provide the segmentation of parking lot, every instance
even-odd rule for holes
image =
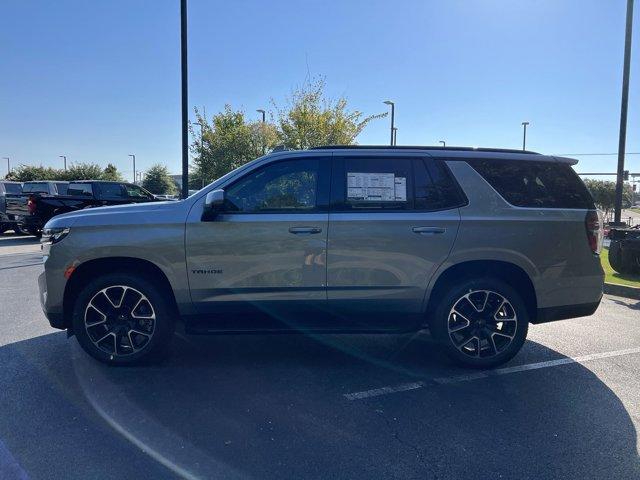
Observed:
[[[383,336],[379,335],[257,335],[194,337],[177,333],[172,356],[161,365],[130,368],[110,368],[93,361],[63,332],[49,328],[38,303],[36,277],[42,268],[36,239],[5,234],[0,241],[0,478],[141,478],[140,471],[148,478],[435,478],[439,479],[534,478],[640,478],[637,426],[640,422],[640,302],[606,295],[595,316],[531,327],[526,345],[520,354],[503,368],[489,372],[462,370],[439,355],[428,334]]]

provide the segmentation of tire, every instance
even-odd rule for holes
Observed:
[[[37,229],[28,229],[27,231],[29,235],[35,236],[36,238],[40,239],[42,236],[42,231]]]
[[[148,278],[127,273],[114,273],[101,276],[90,282],[79,294],[75,303],[72,317],[73,329],[79,343],[88,354],[101,362],[112,365],[131,365],[149,363],[159,360],[167,354],[173,336],[175,311],[165,299],[166,295]]]
[[[498,279],[488,277],[465,280],[449,289],[435,309],[430,324],[433,335],[448,356],[458,365],[475,368],[491,368],[506,362],[515,356],[523,346],[528,331],[529,315],[521,296],[515,289]]]
[[[619,241],[612,241],[610,245],[609,252],[609,262],[612,268],[617,272],[622,274],[629,273],[629,269],[627,265],[624,261],[621,246]]]
[[[18,225],[15,225],[13,229],[14,229],[14,232],[18,235],[29,235],[29,233],[25,228]]]
[[[9,226],[8,226],[4,224],[0,224],[0,234],[4,234],[6,231],[10,229]]]

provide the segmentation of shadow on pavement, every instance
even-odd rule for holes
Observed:
[[[639,471],[635,426],[620,399],[593,372],[578,364],[423,389],[353,402],[345,399],[342,394],[421,379],[463,374],[439,356],[428,338],[400,336],[326,336],[278,335],[191,337],[176,338],[173,356],[159,366],[109,369],[86,356],[62,331],[1,347],[0,440],[30,478],[140,478],[141,471],[149,478],[430,478],[638,478]],[[563,357],[540,344],[528,341],[523,357],[537,361]]]

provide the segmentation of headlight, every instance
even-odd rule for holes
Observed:
[[[60,241],[69,233],[70,229],[68,227],[48,228],[43,229],[42,234],[41,243],[49,243],[53,244]]]

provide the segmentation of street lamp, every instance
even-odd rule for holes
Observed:
[[[526,133],[527,127],[529,124],[529,122],[525,122],[522,122],[523,130],[523,145],[522,149],[523,151],[526,150]]]
[[[398,128],[397,127],[393,127],[393,144],[394,146],[397,145],[397,132]]]
[[[136,174],[135,157],[136,159],[135,154],[130,154],[127,156],[132,157],[133,161],[133,173],[134,185],[136,182]]]
[[[394,116],[395,106],[394,102],[387,100],[382,103],[392,106],[391,107],[391,130],[390,145],[393,146],[394,144]]]
[[[257,109],[256,112],[261,113],[262,119],[262,123],[265,123],[266,119],[266,114],[265,110],[261,109]]]
[[[440,140],[439,143],[441,143],[443,147],[446,147],[446,142],[442,140]]]
[[[66,172],[67,168],[66,161],[67,160],[65,155],[60,155],[59,158],[63,158],[64,162],[64,169]]]
[[[7,175],[11,174],[10,173],[10,158],[8,157],[3,157],[3,159],[7,160]]]

